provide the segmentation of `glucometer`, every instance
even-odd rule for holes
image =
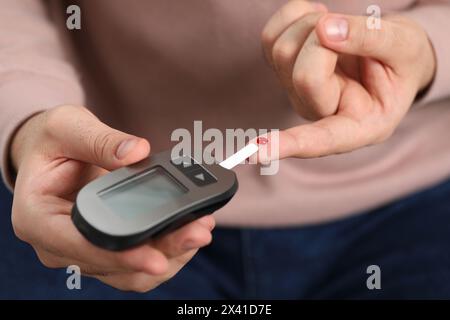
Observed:
[[[91,182],[82,188],[78,194],[72,210],[72,220],[79,231],[91,242],[100,247],[111,250],[122,250],[139,244],[148,239],[171,231],[204,215],[212,213],[226,204],[234,195],[238,188],[238,182],[235,174],[231,169],[257,151],[259,147],[255,144],[250,144],[219,164],[201,164],[188,156],[184,156],[172,159],[170,150],[156,154],[135,164],[111,172]]]

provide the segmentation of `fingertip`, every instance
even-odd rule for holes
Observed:
[[[212,215],[206,215],[199,219],[198,222],[200,223],[207,228],[208,228],[209,231],[212,231],[215,227],[216,224],[215,219]]]
[[[149,155],[151,147],[150,148],[150,144],[148,140],[143,138],[139,138],[137,145],[134,150],[136,159],[140,159],[140,160],[145,158]]]
[[[205,237],[203,244],[201,247],[207,246],[208,245],[212,242],[213,238],[212,234],[210,231]]]
[[[213,238],[212,234],[210,231],[204,230],[201,235],[199,234],[197,239],[195,240],[198,241],[198,245],[195,247],[198,248],[204,247],[208,245],[212,242],[212,238]]]
[[[250,163],[258,163],[264,165],[270,165],[271,162],[279,159],[279,132],[277,129],[266,134],[259,136],[251,141],[249,142],[258,145],[258,152],[257,152],[249,157]]]
[[[167,272],[169,265],[169,263],[166,257],[161,253],[160,256],[153,257],[152,259],[147,259],[146,263],[144,265],[143,271],[149,274],[154,275],[161,275]]]
[[[122,165],[128,165],[139,161],[149,156],[150,150],[150,143],[144,138],[135,137],[130,139],[123,142],[123,145],[119,146],[117,152],[117,157],[122,163]]]
[[[207,245],[212,241],[212,236],[211,232],[207,230],[203,227],[198,227],[200,228],[190,229],[192,230],[189,235],[187,235],[185,241],[184,239],[182,247],[184,251],[188,251],[206,246]]]
[[[166,257],[159,251],[154,248],[144,245],[143,245],[118,253],[118,259],[123,266],[128,269],[135,271],[145,272],[151,274],[159,274],[164,272],[167,268],[168,263]]]

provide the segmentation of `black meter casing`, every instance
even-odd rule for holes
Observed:
[[[238,183],[235,173],[216,164],[200,164],[189,157],[171,158],[170,150],[152,156],[137,163],[111,172],[91,182],[81,189],[72,210],[72,220],[76,227],[84,237],[97,246],[110,250],[123,250],[138,245],[146,240],[169,232],[203,216],[212,213],[225,205],[234,195],[238,188]],[[155,202],[157,207],[152,207]]]

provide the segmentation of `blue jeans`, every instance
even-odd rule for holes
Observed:
[[[126,293],[107,287],[94,279],[82,278],[82,290],[68,290],[65,286],[67,275],[64,270],[49,270],[40,265],[32,249],[14,238],[9,220],[10,200],[4,190],[0,191],[0,251],[0,298],[89,298],[192,299],[245,298],[266,299],[391,298],[450,298],[450,180],[431,188],[377,209],[337,221],[318,225],[277,229],[253,229],[215,228],[213,243],[200,251],[186,267],[171,280],[147,294]],[[381,289],[368,290],[366,283],[368,276],[367,267],[371,265],[379,265],[381,273]]]

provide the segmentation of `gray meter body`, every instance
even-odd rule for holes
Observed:
[[[189,157],[171,159],[171,151],[166,151],[154,155],[136,164],[113,171],[91,182],[81,189],[77,196],[72,212],[72,219],[76,227],[89,241],[98,246],[111,250],[122,250],[136,245],[148,239],[175,229],[204,215],[212,213],[226,204],[234,195],[238,187],[238,183],[235,173],[217,164],[210,165],[200,164]]]

